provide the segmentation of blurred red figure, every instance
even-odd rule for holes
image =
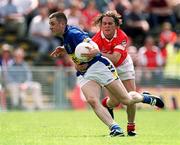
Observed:
[[[149,80],[153,81],[160,79],[162,76],[162,70],[163,62],[164,64],[163,58],[161,54],[160,49],[159,47],[155,45],[154,39],[150,36],[145,39],[145,43],[144,46],[139,49],[139,62],[142,68],[141,70],[143,71],[143,76],[144,78],[142,80],[148,83],[149,81]],[[148,72],[147,70],[148,68]]]
[[[94,0],[90,0],[92,1],[89,1],[86,7],[82,12],[82,15],[84,23],[83,27],[84,25],[84,30],[88,32],[90,33],[88,34],[94,33],[93,30],[94,32],[93,28],[92,23],[96,17],[101,13],[97,10],[95,1]]]
[[[160,34],[160,42],[162,45],[166,45],[168,43],[174,44],[176,42],[177,38],[177,34],[173,31],[172,30],[171,24],[167,22],[165,22],[162,27],[162,30]]]

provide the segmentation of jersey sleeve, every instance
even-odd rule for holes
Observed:
[[[118,38],[117,42],[118,40],[118,45],[116,46],[121,45],[122,46],[126,49],[128,41],[128,37],[123,31],[119,29],[118,32]],[[118,50],[120,47],[117,47]],[[124,49],[122,47],[120,48]],[[116,48],[115,47],[115,49],[116,49]]]
[[[126,53],[127,53],[127,49],[126,48],[127,44],[127,40],[125,38],[123,41],[119,42],[119,44],[114,47],[113,52]]]
[[[119,30],[118,35],[118,39],[117,40],[118,42],[116,46],[114,47],[113,52],[117,52],[121,54],[121,56],[117,64],[117,66],[121,64],[127,56],[127,51],[126,47],[127,47],[128,38],[126,34],[121,30]]]

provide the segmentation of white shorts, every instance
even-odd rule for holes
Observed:
[[[103,86],[105,86],[109,84],[113,81],[119,78],[116,70],[113,64],[109,61],[110,60],[104,57],[101,57],[100,60],[99,60],[93,64],[89,67],[84,75],[79,75],[77,79],[77,82],[80,86],[81,87],[87,83],[87,82],[91,80],[95,81],[99,84]]]
[[[120,80],[124,81],[123,80],[135,79],[135,72],[133,62],[130,56],[131,55],[127,55],[127,57],[123,62],[121,65],[116,68],[117,70],[118,76],[119,74]]]

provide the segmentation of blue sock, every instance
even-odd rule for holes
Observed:
[[[145,103],[150,104],[152,100],[151,101],[151,97],[147,94],[142,94],[143,96],[144,97],[142,102]]]
[[[116,129],[120,129],[120,126],[117,124],[113,124],[110,128],[110,130]]]

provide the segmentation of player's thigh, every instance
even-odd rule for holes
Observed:
[[[135,80],[133,79],[129,79],[127,80],[123,80],[122,82],[128,92],[132,91],[136,91],[136,87]]]
[[[114,104],[119,104],[119,101],[114,97],[112,93],[109,92],[107,88],[103,87],[102,86],[102,90],[104,95],[109,97],[113,103]]]
[[[81,89],[83,93],[87,100],[92,99],[99,99],[100,98],[101,88],[101,87],[97,82],[89,80],[89,81],[82,86]]]
[[[114,81],[113,82],[106,86],[106,87],[108,90],[112,95],[112,97],[113,97],[119,101],[119,103],[122,103],[126,105],[129,105],[131,101],[127,91],[126,89],[120,80],[119,79]]]

